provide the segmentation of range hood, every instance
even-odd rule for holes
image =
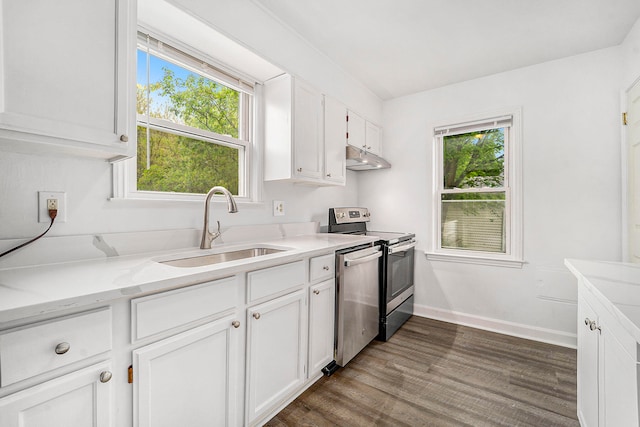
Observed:
[[[346,148],[346,168],[348,169],[357,171],[390,168],[391,164],[382,158],[366,151],[353,146],[347,145]]]

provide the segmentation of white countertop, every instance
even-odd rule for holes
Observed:
[[[576,277],[583,280],[584,284],[619,321],[622,326],[640,343],[640,264],[613,262],[566,259],[565,264]]]
[[[375,241],[374,237],[319,233],[235,244],[216,245],[212,250],[202,250],[195,248],[84,260],[79,261],[0,269],[0,323],[55,311],[135,295],[174,288],[232,275],[245,271],[264,268],[362,244]],[[286,248],[284,252],[205,266],[189,268],[174,267],[156,262],[177,256],[187,257],[257,246],[263,247]]]

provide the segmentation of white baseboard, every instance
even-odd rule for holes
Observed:
[[[575,334],[568,333],[560,331],[542,328],[469,314],[458,312],[422,305],[415,305],[413,314],[419,316],[475,328],[499,333],[561,346],[575,349],[577,345],[577,338]]]

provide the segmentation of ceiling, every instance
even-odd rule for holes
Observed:
[[[253,0],[341,67],[368,87],[383,100],[548,61],[617,45],[622,42],[640,15],[640,1],[635,0],[322,0]]]

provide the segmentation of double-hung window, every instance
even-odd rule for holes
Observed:
[[[251,169],[250,164],[252,145],[253,85],[221,69],[207,60],[157,39],[147,34],[139,33],[137,55],[137,89],[136,98],[137,120],[137,159],[128,162],[126,192],[133,197],[187,199],[191,196],[206,193],[211,187],[219,185],[226,187],[233,194],[240,197],[249,197],[248,173]]]
[[[522,265],[521,234],[519,135],[519,111],[508,114],[434,128],[435,159],[434,224],[434,250],[429,253],[429,258],[518,267]]]

